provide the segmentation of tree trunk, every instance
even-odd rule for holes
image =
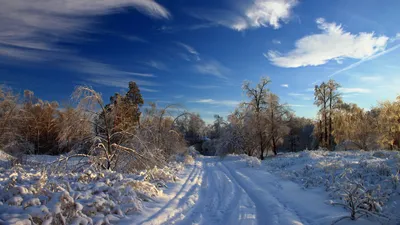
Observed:
[[[276,148],[277,148],[275,138],[272,139],[273,147],[273,152],[276,157],[277,153]]]
[[[332,149],[332,139],[331,141],[332,137],[332,93],[330,96],[329,111],[330,109],[329,114],[329,137],[328,147],[331,151]]]
[[[319,137],[320,135],[319,140],[320,144],[319,145],[323,144],[323,137],[322,124],[322,120],[320,120],[319,123],[319,135],[320,133]]]
[[[261,131],[259,132],[260,144],[260,160],[264,160],[264,149],[263,136]]]
[[[326,103],[324,103],[324,144],[326,148],[328,144],[328,129],[327,112]]]

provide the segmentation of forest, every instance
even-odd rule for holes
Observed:
[[[346,219],[357,220],[361,217],[373,217],[362,221],[393,222],[400,221],[396,214],[400,183],[399,174],[400,157],[398,153],[400,133],[400,96],[395,102],[385,101],[370,110],[343,101],[339,84],[333,80],[316,85],[314,89],[314,104],[320,109],[314,119],[297,117],[289,105],[281,101],[278,96],[270,91],[271,79],[262,76],[258,84],[243,82],[242,91],[248,97],[226,119],[216,114],[213,124],[207,124],[197,113],[184,110],[181,105],[171,104],[161,107],[151,102],[146,105],[138,85],[134,82],[128,82],[126,93],[116,93],[106,102],[100,93],[87,86],[77,86],[71,96],[69,103],[64,105],[40,99],[31,91],[25,90],[22,95],[5,86],[0,88],[0,188],[5,191],[0,193],[0,224],[11,224],[15,221],[22,224],[140,224],[148,222],[152,224],[169,224],[179,221],[185,224],[192,224],[200,216],[206,217],[205,223],[219,221],[229,217],[235,223],[243,221],[242,214],[231,213],[244,208],[255,215],[259,224],[268,224],[282,211],[286,215],[278,219],[285,224],[303,220],[318,220],[321,224],[336,223]],[[304,207],[304,198],[314,198],[315,207]],[[217,214],[201,206],[205,204],[226,212]],[[328,197],[321,193],[317,187],[323,187],[329,194],[329,203],[323,204]],[[290,202],[290,208],[281,208],[283,202]],[[300,213],[293,214],[294,209]],[[187,217],[181,215],[189,213]]]
[[[262,160],[269,155],[276,155],[280,152],[294,152],[309,149],[345,150],[399,149],[400,136],[400,96],[395,102],[387,101],[379,102],[376,107],[366,110],[353,103],[344,102],[340,90],[340,84],[332,80],[316,85],[314,91],[314,104],[320,108],[315,118],[307,118],[297,117],[289,105],[280,101],[279,96],[268,90],[271,80],[264,76],[256,86],[245,80],[242,87],[244,94],[248,97],[248,101],[242,102],[226,119],[216,114],[214,124],[206,124],[198,114],[183,110],[177,110],[180,106],[171,104],[161,108],[150,102],[146,107],[139,88],[135,82],[130,82],[126,93],[116,93],[107,104],[98,92],[87,86],[80,86],[75,89],[68,104],[64,105],[37,98],[32,91],[25,90],[22,95],[3,85],[0,90],[0,140],[1,148],[14,155],[23,154],[49,154],[54,155],[71,152],[82,155],[98,155],[100,159],[99,166],[108,169],[117,167],[119,160],[127,155],[134,155],[136,168],[151,167],[166,161],[170,156],[190,145],[195,144],[200,152],[206,155],[225,155],[233,153],[257,156]]]

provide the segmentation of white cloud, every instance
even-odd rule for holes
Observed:
[[[167,71],[168,69],[166,65],[162,62],[153,60],[149,60],[151,61],[142,62],[146,65],[154,68],[160,70]]]
[[[213,60],[209,60],[211,61],[202,61],[196,64],[195,66],[195,70],[199,73],[203,74],[212,75],[219,78],[226,79],[227,79],[226,74],[229,73],[230,70],[217,61]]]
[[[281,44],[281,41],[279,40],[274,39],[273,41],[272,39],[272,43],[275,44]]]
[[[289,19],[291,13],[291,9],[297,4],[297,0],[256,0],[253,5],[252,5],[247,9],[245,14],[247,19],[248,25],[252,27],[256,27],[265,26],[263,27],[271,26],[276,29],[281,26],[280,22]]]
[[[360,88],[339,88],[338,90],[341,92],[345,94],[356,93],[360,93],[364,94],[366,93],[370,93],[371,91],[370,89]]]
[[[239,3],[237,8],[229,9],[217,9],[197,10],[190,13],[194,17],[205,20],[239,31],[245,30],[251,28],[268,27],[272,27],[276,29],[280,28],[282,22],[286,22],[290,17],[292,8],[297,4],[298,0],[253,0],[255,1],[246,0]]]
[[[309,35],[297,40],[295,44],[296,48],[285,54],[275,51],[270,51],[266,54],[264,54],[274,65],[289,68],[295,68],[305,66],[315,66],[322,65],[331,60],[341,61],[346,58],[363,59],[374,56],[377,53],[385,50],[389,38],[383,35],[381,36],[377,36],[373,33],[367,33],[363,32],[356,34],[344,31],[340,24],[326,22],[323,18],[316,19],[316,22],[322,33]]]
[[[383,77],[381,76],[362,76],[358,78],[360,79],[359,80],[363,81],[364,82],[378,82],[383,80]]]
[[[188,45],[181,42],[176,42],[176,44],[182,47],[191,54],[198,56],[199,54],[193,47]]]
[[[399,48],[400,46],[400,44],[393,46],[390,48],[373,55],[369,57],[362,59],[361,60],[343,68],[335,72],[328,76],[331,77],[338,74],[354,68],[357,67],[365,62],[372,60],[384,55],[393,51]]]
[[[170,18],[170,14],[164,7],[152,0],[123,0],[103,1],[81,0],[64,0],[60,1],[38,0],[31,1],[19,0],[13,0],[11,1],[1,1],[0,13],[1,17],[0,22],[0,56],[9,57],[9,56],[23,60],[35,60],[34,57],[46,57],[45,53],[52,53],[60,51],[60,48],[56,46],[58,41],[70,42],[76,40],[78,33],[89,31],[89,27],[93,22],[90,17],[102,15],[111,13],[123,7],[133,7],[142,13],[154,18],[161,18],[166,19]],[[29,57],[19,53],[24,51]]]
[[[130,35],[122,35],[121,37],[127,40],[134,42],[148,43],[150,42],[145,39],[138,36]]]
[[[146,73],[130,72],[117,69],[116,69],[110,65],[89,60],[83,58],[75,57],[71,57],[67,60],[71,60],[70,61],[68,65],[68,69],[74,70],[78,72],[83,73],[95,75],[106,76],[120,75],[121,76],[130,76],[151,77],[156,77],[152,74]]]
[[[177,42],[175,43],[183,48],[189,53],[194,56],[196,61],[199,61],[200,60],[199,53],[192,47],[188,45],[181,42]],[[190,61],[191,61],[189,57],[186,55],[184,55],[185,60]]]
[[[218,88],[221,86],[211,85],[188,85],[189,88],[200,89],[211,89]]]
[[[281,84],[281,87],[288,88],[290,86],[287,84]]]
[[[206,99],[199,99],[201,100],[192,101],[190,102],[197,103],[210,104],[214,105],[231,106],[236,106],[241,103],[239,101],[229,100],[222,100]]]
[[[312,100],[312,96],[309,94],[299,93],[295,93],[291,92],[293,93],[288,93],[288,95],[298,99],[306,100],[309,101],[307,100]]]
[[[105,86],[122,88],[126,89],[127,88],[130,81],[134,81],[135,82],[139,85],[139,89],[142,91],[147,92],[158,92],[158,90],[152,89],[147,88],[147,86],[156,86],[158,85],[152,82],[141,80],[135,78],[123,76],[90,76],[86,78],[86,82],[87,81],[91,83],[100,85]]]
[[[314,92],[315,90],[315,88],[308,88],[304,91],[309,92]]]

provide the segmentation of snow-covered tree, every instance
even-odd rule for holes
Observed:
[[[269,90],[266,86],[272,81],[267,77],[262,77],[259,83],[254,87],[249,86],[251,82],[245,81],[242,87],[243,91],[250,100],[244,104],[251,109],[252,114],[254,115],[254,119],[251,121],[254,123],[257,135],[257,136],[252,137],[258,142],[260,154],[260,159],[263,160],[264,158],[264,153],[267,147],[268,143],[268,139],[266,133],[266,129],[265,129],[267,121],[263,113],[266,107],[267,102],[266,102],[268,93],[269,95]]]
[[[360,108],[355,104],[343,104],[341,108],[335,114],[333,118],[333,125],[334,129],[333,134],[335,141],[339,144],[346,142],[354,145],[360,149],[366,150],[370,150],[372,147],[376,147],[376,141],[377,135],[376,131],[377,127],[377,121],[371,114],[371,113]]]
[[[379,111],[380,110],[378,122],[380,138],[379,137],[379,142],[384,145],[390,147],[390,149],[395,149],[400,147],[400,96],[398,96],[395,102],[386,101],[380,103]]]

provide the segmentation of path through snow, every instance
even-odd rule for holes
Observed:
[[[166,192],[165,199],[149,210],[149,214],[139,222],[136,217],[134,224],[178,224],[182,225],[191,224],[228,224],[233,225],[237,224],[282,225],[310,225],[329,224],[336,219],[347,214],[343,209],[325,204],[326,194],[323,190],[305,190],[293,182],[286,181],[268,172],[264,169],[249,168],[241,157],[235,156],[229,156],[222,160],[216,157],[199,157],[196,162],[183,176],[182,182],[176,185]],[[350,223],[352,224],[369,224],[364,220]],[[342,224],[348,224],[348,222],[343,222]]]

